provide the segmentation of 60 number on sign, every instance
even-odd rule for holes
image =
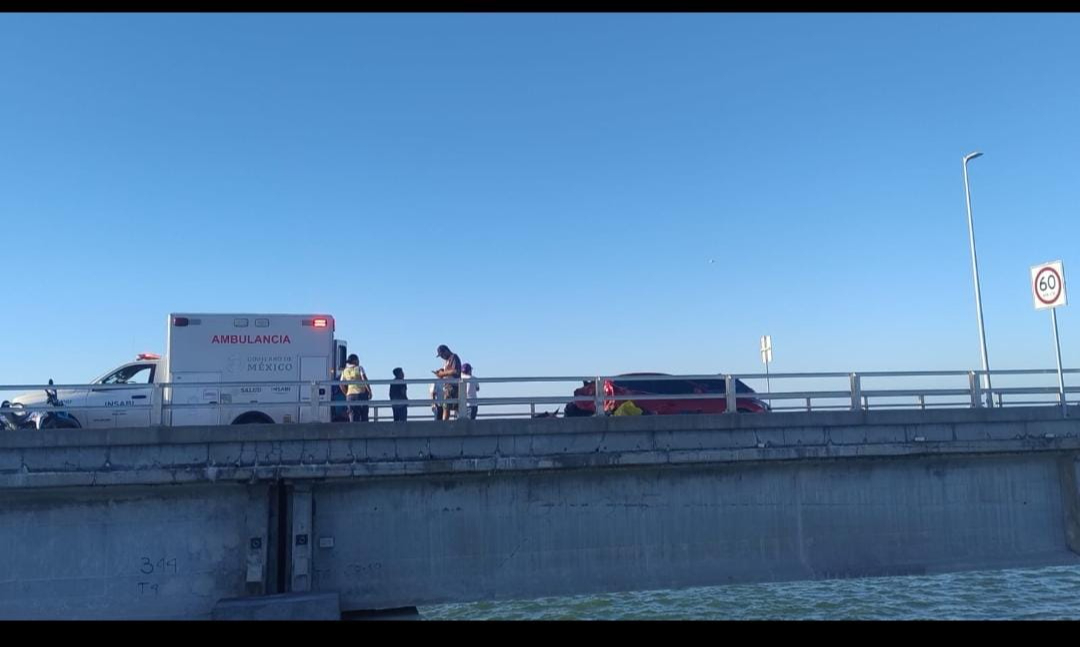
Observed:
[[[1062,261],[1055,262],[1038,265],[1031,268],[1031,274],[1034,303],[1036,309],[1054,308],[1066,304],[1066,299]]]

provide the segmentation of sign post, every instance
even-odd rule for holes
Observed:
[[[771,336],[765,335],[760,338],[760,351],[762,356],[762,360],[766,367],[767,381],[767,393],[771,396],[771,382],[769,374],[769,365],[772,360],[772,353]],[[769,398],[769,404],[771,410],[771,398]]]
[[[1050,309],[1053,331],[1059,381],[1059,395],[1063,416],[1067,417],[1068,413],[1061,358],[1056,311],[1057,307],[1066,305],[1066,298],[1063,265],[1060,260],[1031,267],[1031,275],[1034,304],[1036,309]]]

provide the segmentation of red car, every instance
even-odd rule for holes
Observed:
[[[661,380],[621,380],[617,378],[604,380],[604,411],[609,414],[627,400],[610,398],[628,396],[646,414],[666,415],[677,414],[724,413],[727,407],[726,398],[721,396],[726,393],[725,378]],[[582,387],[575,390],[573,395],[589,397],[589,401],[577,401],[569,403],[565,409],[565,415],[569,417],[594,415],[595,380],[584,382]],[[738,413],[763,413],[769,410],[769,405],[756,397],[743,397],[756,392],[740,380],[736,380],[737,408]],[[684,399],[676,397],[681,394],[707,394],[718,394],[722,397],[703,399]],[[632,399],[636,395],[669,395],[673,397],[660,399]],[[618,377],[666,376],[661,373],[631,373]]]

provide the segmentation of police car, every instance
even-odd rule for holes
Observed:
[[[89,388],[57,389],[57,397],[69,413],[81,427],[100,428],[147,426],[151,423],[152,384],[160,373],[162,358],[157,354],[144,353],[137,356],[136,361],[127,363],[108,372],[93,380]],[[47,406],[47,398],[42,392],[17,396],[12,402],[26,406]],[[99,385],[104,386],[130,385],[130,388],[94,388]]]

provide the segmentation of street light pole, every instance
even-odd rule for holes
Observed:
[[[993,406],[985,333],[982,311],[980,283],[978,269],[976,249],[973,225],[967,166],[969,161],[983,155],[981,152],[972,152],[962,158],[963,173],[967,210],[970,246],[972,262],[975,295],[983,373],[985,380],[985,391],[987,395],[987,403],[989,407]]]

